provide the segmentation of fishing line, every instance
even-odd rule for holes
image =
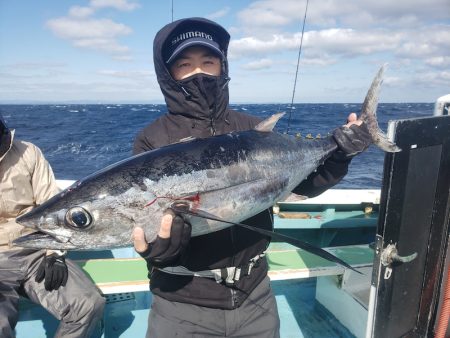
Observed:
[[[316,247],[308,243],[295,238],[271,231],[245,224],[226,221],[206,212],[199,210],[195,212],[189,210],[189,205],[181,203],[179,204],[174,203],[170,207],[174,213],[183,214],[216,221],[241,227],[258,233],[269,237],[273,239],[277,239],[290,244],[314,254],[325,259],[339,264],[344,267],[361,274],[363,274],[341,259],[319,247]]]
[[[303,23],[300,43],[297,62],[295,77],[292,96],[291,103],[289,107],[289,115],[288,124],[286,132],[286,134],[289,134],[290,128],[291,118],[293,105],[295,94],[296,85],[298,77],[299,66],[301,55],[303,41],[305,25],[306,21],[308,5],[310,0],[306,0],[306,4]]]
[[[172,23],[174,21],[173,12],[174,8],[173,4],[173,0],[171,2],[171,17]]]

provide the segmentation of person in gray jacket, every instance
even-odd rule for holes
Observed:
[[[15,218],[44,202],[59,191],[51,168],[39,148],[31,143],[14,139],[14,130],[10,130],[0,113],[0,338],[15,337],[14,329],[17,323],[19,314],[19,296],[23,296],[42,306],[60,321],[55,337],[90,337],[102,317],[105,301],[95,286],[77,265],[64,257],[65,253],[60,251],[25,249],[12,246],[11,241],[33,229],[25,229],[15,222]]]

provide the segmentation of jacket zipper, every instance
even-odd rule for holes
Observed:
[[[230,288],[231,296],[231,305],[233,309],[235,308],[236,304],[236,298],[237,294],[235,290],[232,288]],[[235,230],[233,226],[230,230],[230,237],[233,249],[234,249],[235,243]],[[231,266],[236,266],[235,263],[235,257],[234,254],[232,258],[232,262]]]
[[[230,288],[231,294],[231,305],[234,310],[236,302],[235,298],[236,296],[236,291],[234,289]]]
[[[210,131],[212,136],[214,136],[216,135],[215,120],[214,122],[215,111],[216,106],[214,103],[214,108],[212,108],[209,110],[210,116]]]
[[[212,136],[215,136],[216,135],[216,131],[214,121],[212,117],[210,120],[210,131]]]

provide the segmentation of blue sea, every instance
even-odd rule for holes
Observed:
[[[132,144],[137,133],[146,125],[166,112],[165,105],[141,104],[84,104],[62,105],[0,105],[0,111],[10,127],[16,129],[16,137],[33,143],[40,147],[53,168],[57,179],[79,179],[107,166],[132,155]],[[359,112],[362,104],[295,104],[292,108],[290,135],[299,132],[303,135],[310,133],[314,136],[318,134],[325,135],[336,127],[345,123],[347,115],[351,112]],[[372,189],[381,187],[384,153],[372,145],[368,151],[353,159],[348,175],[335,188],[365,188]],[[420,117],[433,115],[434,103],[385,103],[378,106],[378,119],[381,128],[386,131],[389,120]],[[234,109],[265,118],[278,111],[290,111],[288,104],[239,104],[230,106]],[[276,129],[280,132],[286,132],[289,116],[287,115],[279,121]]]

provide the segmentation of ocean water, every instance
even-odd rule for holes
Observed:
[[[40,147],[53,168],[57,179],[79,179],[116,162],[132,155],[132,144],[137,133],[146,125],[166,112],[165,105],[139,104],[114,104],[84,105],[0,105],[0,111],[10,127],[16,129],[16,137],[33,143]],[[344,124],[349,113],[361,111],[361,104],[295,104],[292,108],[290,135],[299,132],[303,135],[310,133],[314,136],[318,134],[325,135],[338,126]],[[348,174],[335,188],[381,188],[384,153],[372,145],[366,152],[353,159]],[[433,115],[433,103],[393,103],[391,104],[380,104],[378,108],[378,119],[381,129],[386,131],[389,120],[420,117]],[[240,104],[231,106],[233,109],[265,118],[278,111],[289,111],[289,106],[281,104]],[[287,115],[281,119],[276,127],[277,131],[286,132],[289,117]]]

